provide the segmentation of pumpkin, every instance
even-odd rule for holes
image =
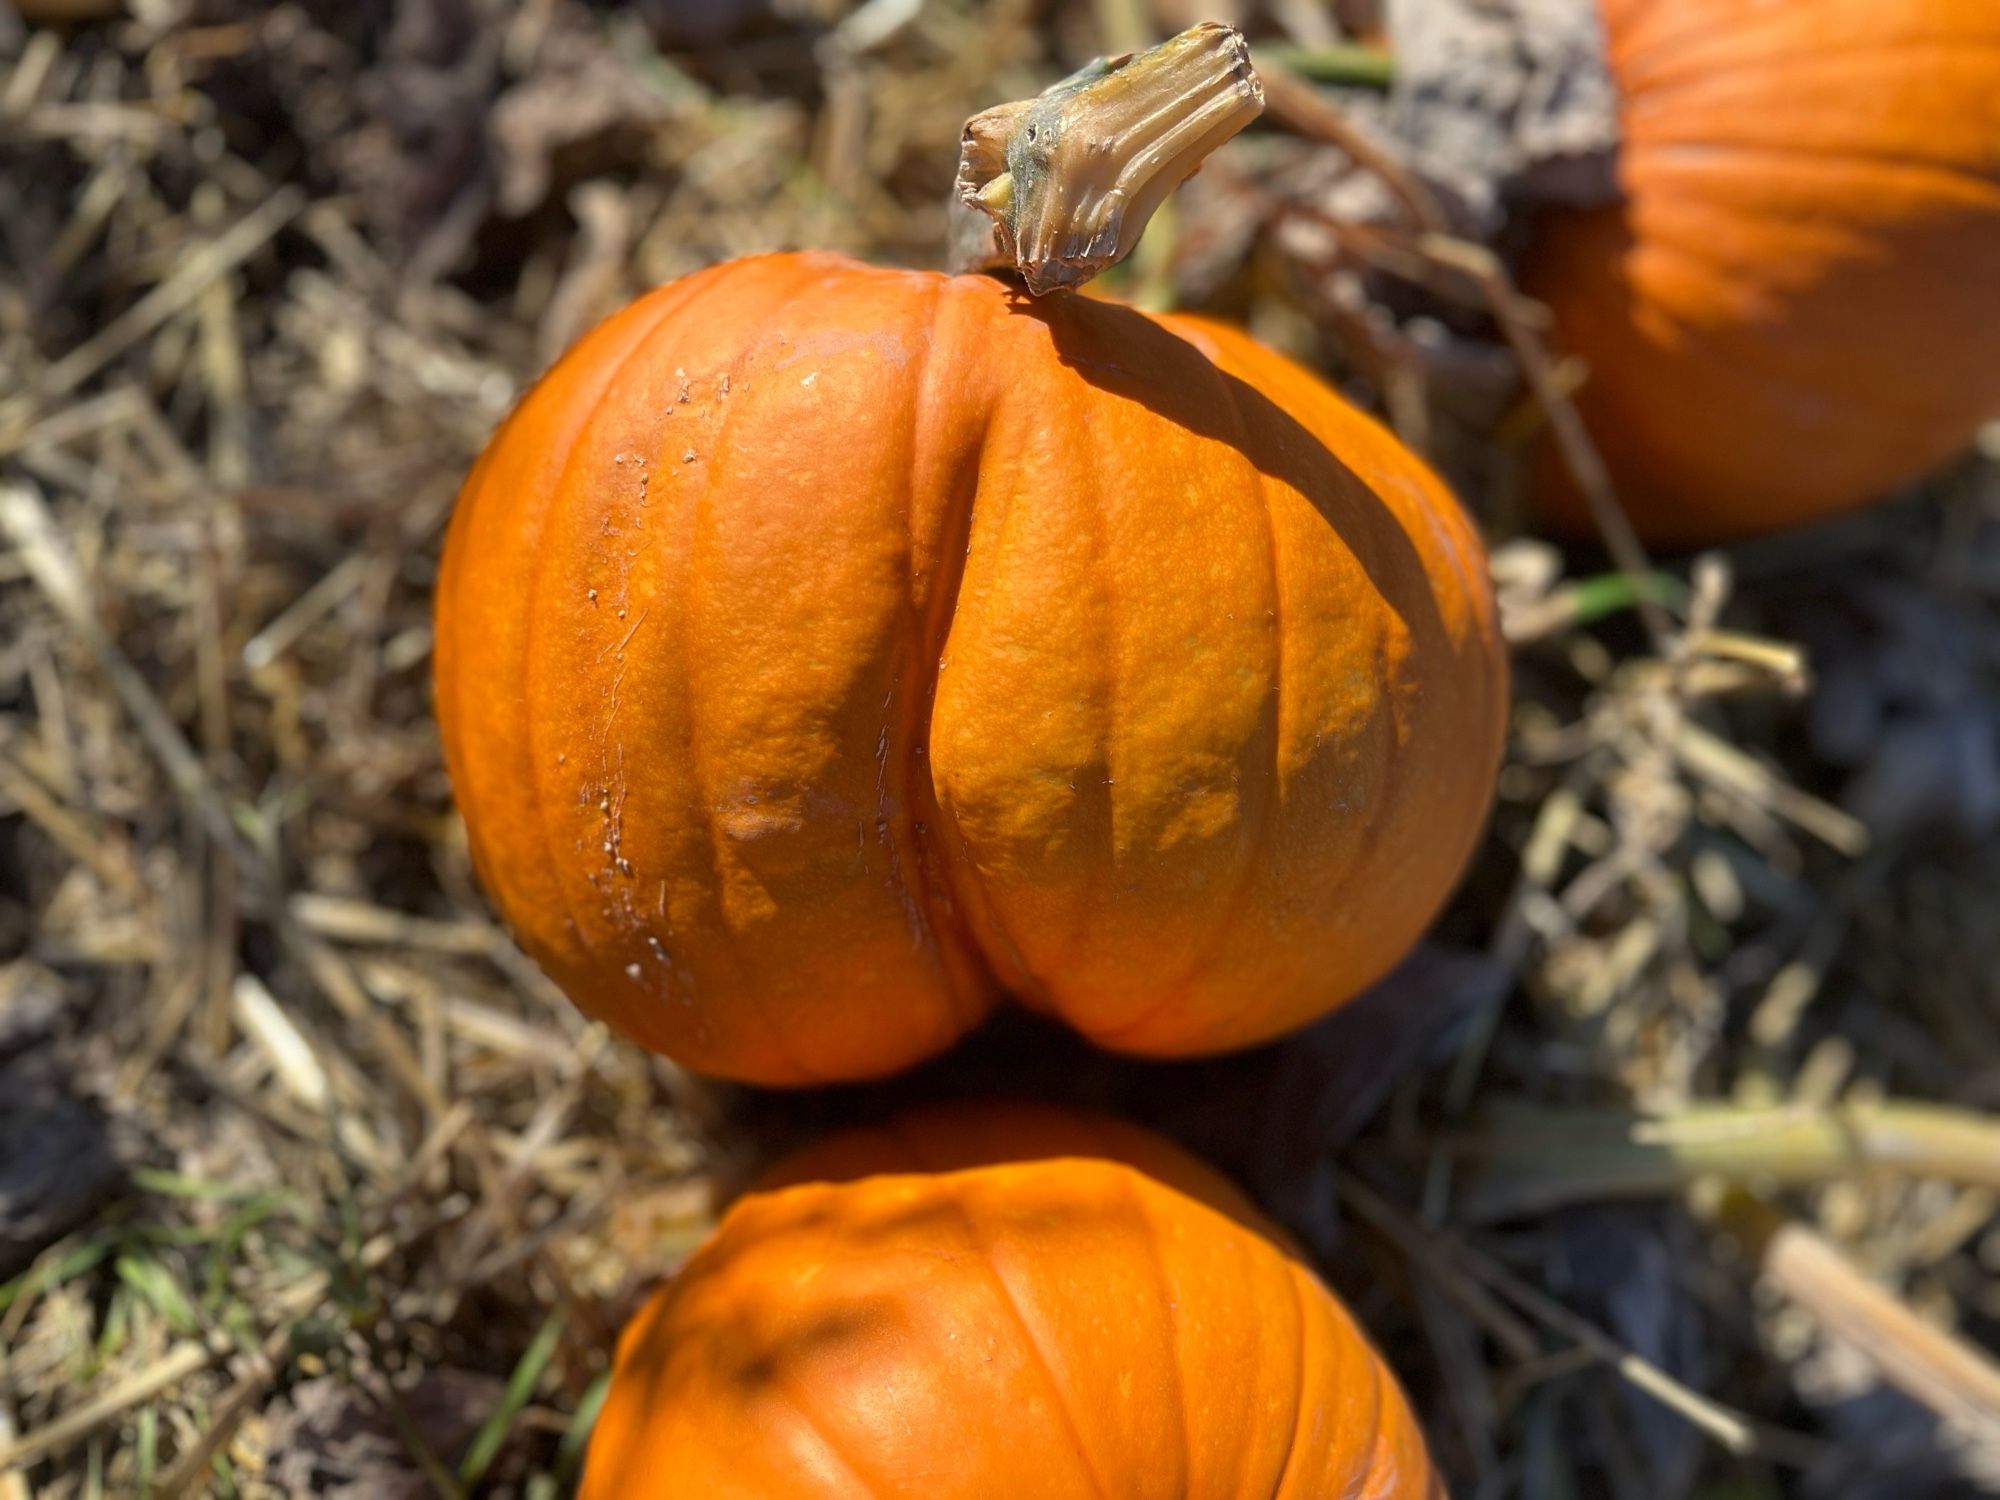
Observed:
[[[1586,359],[1590,375],[1579,401],[1637,528],[1656,542],[1701,543],[1767,532],[1840,512],[1918,478],[1964,447],[1984,420],[2000,414],[2000,5],[1980,0],[1601,0],[1611,66],[1622,97],[1621,206],[1551,220],[1524,266],[1524,287],[1554,309],[1558,344]],[[1574,523],[1583,507],[1569,494],[1557,498],[1558,515]]]
[[[873,269],[827,254],[778,254],[720,265],[660,289],[586,336],[521,403],[465,483],[437,586],[436,693],[446,753],[478,871],[525,946],[585,1010],[692,1068],[765,1084],[796,1085],[883,1074],[944,1049],[1007,992],[1117,1050],[1166,1056],[1240,1047],[1291,1029],[1368,986],[1410,948],[1449,892],[1482,825],[1502,743],[1506,669],[1478,538],[1438,480],[1388,433],[1287,360],[1228,328],[1063,293],[1035,301],[991,278]]]
[[[1411,1500],[1443,1494],[1403,1394],[1346,1310],[1230,1185],[1164,1141],[1117,1121],[1031,1106],[967,1106],[919,1113],[814,1146],[730,1209],[711,1238],[626,1329],[588,1455],[582,1500],[802,1500],[860,1495],[930,1500],[1282,1497],[1286,1500]]]

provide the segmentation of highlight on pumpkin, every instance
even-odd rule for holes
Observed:
[[[1620,205],[1551,216],[1523,262],[1524,287],[1554,309],[1556,343],[1588,365],[1579,402],[1638,531],[1659,543],[1698,544],[1775,531],[1880,499],[1965,450],[1982,424],[2000,415],[2000,5],[1975,0],[1600,0],[1611,71],[1621,96]],[[1558,482],[1550,506],[1564,524],[1582,523],[1578,497]]]
[[[680,1274],[644,1307],[624,1333],[585,1467],[583,1500],[809,1500],[859,1492],[928,1500],[1157,1494],[1211,1500],[1248,1494],[1323,1500],[1364,1494],[1384,1500],[1428,1500],[1443,1493],[1403,1393],[1349,1313],[1229,1184],[1164,1140],[1122,1122],[1035,1106],[985,1105],[921,1111],[812,1146],[732,1207]]]
[[[1480,538],[1439,479],[1392,435],[1300,367],[1231,328],[1058,293],[1032,299],[999,279],[873,269],[830,255],[797,253],[735,260],[660,289],[585,336],[524,399],[465,482],[437,588],[436,701],[450,771],[482,880],[526,948],[583,1009],[694,1069],[762,1083],[797,1085],[886,1074],[944,1050],[1008,996],[1121,1051],[1166,1057],[1247,1047],[1312,1020],[1382,977],[1415,943],[1453,888],[1482,828],[1501,754],[1507,675]],[[1240,123],[1241,61],[1223,28],[1205,27],[1054,101],[1083,124],[1136,116],[1158,173],[1132,179],[1132,214]],[[1096,184],[1100,154],[1060,147],[1028,198],[1057,203],[1061,179]],[[1203,122],[1186,140],[1168,122],[1183,111]]]

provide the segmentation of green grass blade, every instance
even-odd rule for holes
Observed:
[[[549,1314],[515,1367],[498,1404],[475,1435],[458,1469],[460,1482],[469,1491],[476,1486],[500,1450],[516,1417],[528,1402],[554,1354],[565,1320],[560,1308]]]

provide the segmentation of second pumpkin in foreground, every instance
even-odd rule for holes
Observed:
[[[1120,1122],[1026,1105],[923,1111],[810,1148],[728,1212],[715,1235],[627,1329],[590,1451],[582,1500],[828,1500],[856,1495],[909,1500],[1214,1500],[1255,1494],[1281,1500],[1434,1500],[1443,1493],[1401,1390],[1343,1307],[1226,1182],[1161,1139]]]

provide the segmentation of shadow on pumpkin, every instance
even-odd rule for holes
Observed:
[[[1008,1296],[988,1254],[993,1241],[1010,1237],[1012,1225],[1031,1224],[1037,1242],[1080,1247],[1065,1263],[1088,1257],[1103,1240],[1101,1216],[1079,1206],[1071,1190],[1018,1186],[1005,1218],[987,1222],[978,1205],[920,1184],[924,1196],[902,1202],[879,1193],[836,1195],[816,1180],[744,1204],[745,1217],[724,1231],[646,1316],[673,1320],[674,1340],[642,1339],[649,1381],[659,1381],[667,1358],[694,1357],[714,1380],[748,1397],[811,1385],[814,1372],[910,1362],[909,1351],[936,1342],[939,1361],[950,1353],[956,1334],[925,1315],[937,1306],[931,1294],[942,1282],[959,1285],[950,1302],[962,1303],[969,1287],[994,1302],[997,1321],[1007,1322]],[[893,1162],[869,1173],[858,1164],[853,1177],[895,1175]],[[815,1267],[833,1274],[797,1277],[797,1267]],[[848,1148],[865,1156],[867,1146],[850,1138]]]
[[[1161,418],[1198,435],[1236,448],[1264,477],[1292,489],[1315,509],[1409,632],[1416,649],[1426,654],[1447,648],[1447,632],[1428,584],[1429,573],[1401,518],[1360,475],[1266,393],[1216,363],[1194,342],[1142,313],[1119,304],[1066,294],[1037,301],[1023,293],[1010,298],[1010,311],[1045,324],[1061,362],[1100,390],[1143,406]],[[1298,380],[1295,369],[1271,354],[1273,373]]]
[[[1370,479],[1352,467],[1276,399],[1227,368],[1242,358],[1230,345],[1241,335],[1217,328],[1213,358],[1201,342],[1209,331],[1198,326],[1178,331],[1122,304],[1066,294],[1038,300],[1019,293],[1008,300],[1011,313],[1043,323],[1062,364],[1105,393],[1142,406],[1167,422],[1239,451],[1267,481],[1292,491],[1318,514],[1339,550],[1347,555],[1406,633],[1410,661],[1441,663],[1474,647],[1452,635],[1440,611],[1433,569],[1412,539],[1412,528],[1434,527],[1447,554],[1460,551],[1445,522],[1431,516],[1432,496],[1415,479],[1386,468]],[[1330,409],[1338,399],[1313,376],[1245,338],[1241,348],[1264,365],[1249,372],[1297,406],[1324,401]],[[1272,788],[1285,784],[1278,774],[1278,695],[1274,681],[1258,737],[1269,746]],[[1393,800],[1402,768],[1394,753],[1382,758],[1375,796]],[[1148,1019],[1145,1011],[1096,1032],[1099,1042],[1112,1045]],[[1456,561],[1468,590],[1479,588],[1484,559],[1459,555]],[[1176,1003],[1177,987],[1169,985],[1155,1000],[1159,1007]],[[1403,704],[1394,709],[1399,739],[1405,732]],[[1396,506],[1375,487],[1397,485]],[[1453,504],[1440,481],[1435,496]],[[1267,506],[1283,503],[1266,489]],[[1282,566],[1274,543],[1273,570]],[[1358,856],[1370,856],[1372,838]]]
[[[1050,1103],[1126,1120],[1177,1141],[1325,1260],[1340,1240],[1331,1173],[1341,1150],[1380,1110],[1398,1078],[1454,1054],[1464,1024],[1508,982],[1506,970],[1481,953],[1426,943],[1375,987],[1304,1029],[1262,1047],[1203,1060],[1143,1061],[1098,1050],[1066,1027],[1015,1007],[1004,1007],[946,1055],[894,1078],[809,1092],[760,1090],[728,1084],[698,1084],[698,1106],[711,1117],[707,1134],[733,1142],[740,1155],[719,1160],[719,1202],[772,1178],[770,1165],[810,1142],[886,1121],[912,1107],[948,1100],[983,1099]],[[837,1179],[851,1174],[826,1170],[807,1149],[784,1180]],[[1038,1143],[1016,1131],[1004,1147],[1016,1156],[1037,1154]],[[925,1163],[919,1143],[903,1143],[914,1168]]]

